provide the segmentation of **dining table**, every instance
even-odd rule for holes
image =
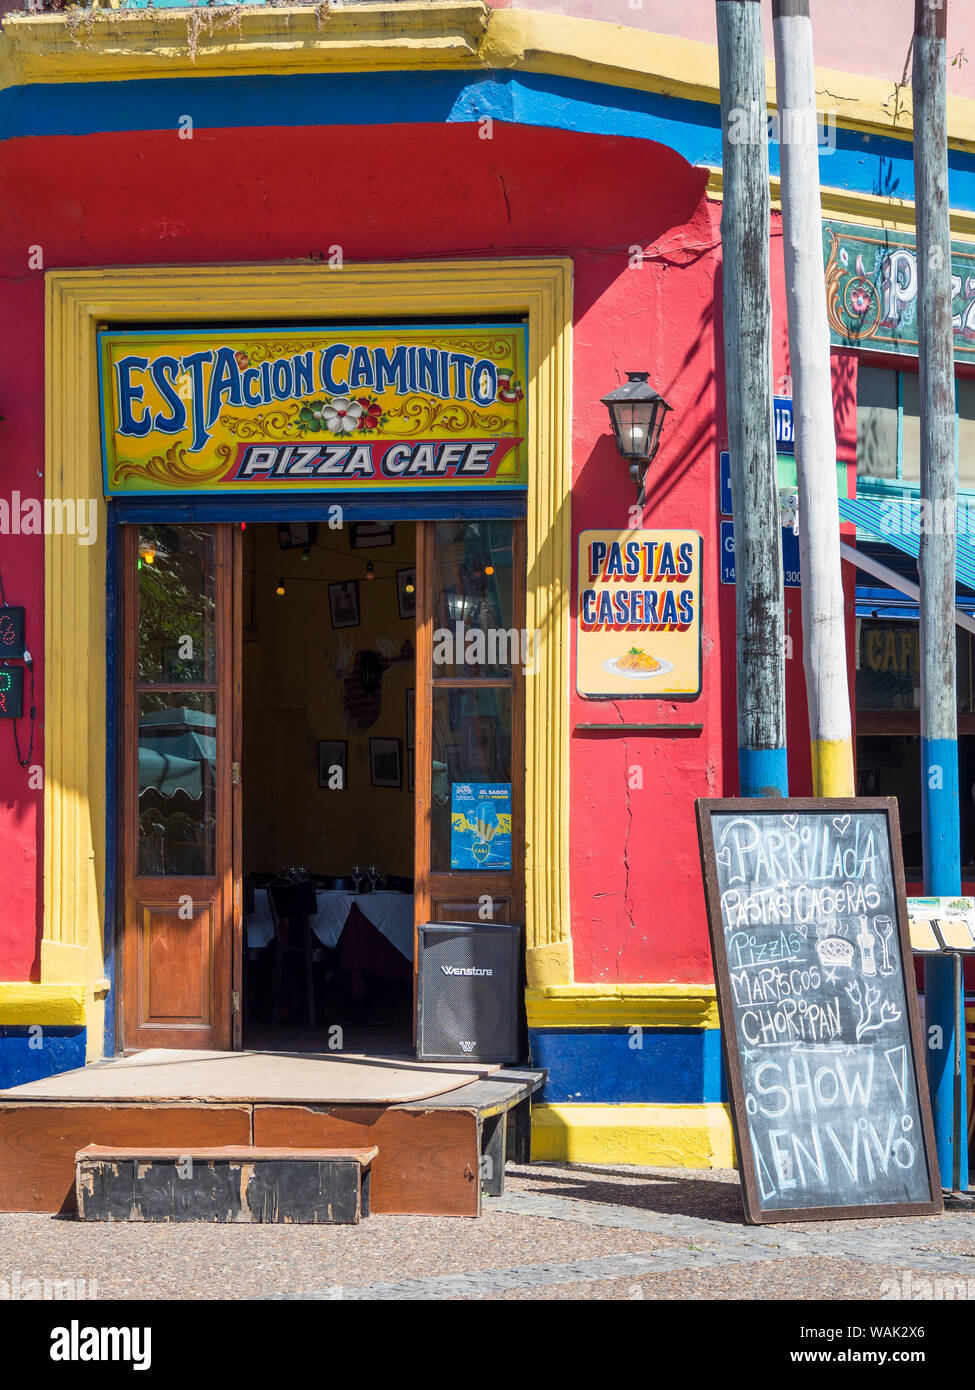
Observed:
[[[378,890],[358,893],[333,889],[315,891],[316,912],[307,917],[315,938],[325,947],[334,948],[338,946],[351,914],[353,907],[410,962],[413,958],[414,922],[414,894],[391,890]],[[268,888],[258,889],[254,893],[254,910],[246,915],[247,947],[254,949],[266,947],[274,938],[274,922]]]

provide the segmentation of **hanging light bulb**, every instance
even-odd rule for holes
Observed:
[[[148,565],[154,564],[156,559],[157,553],[155,545],[151,542],[147,540],[141,542],[139,547],[140,561]]]
[[[485,567],[485,575],[489,576],[493,576],[495,572],[495,568],[494,565],[489,563]]]
[[[413,594],[415,591],[415,585],[413,581],[409,581],[404,585],[406,594]]]
[[[366,579],[372,581],[375,577],[375,573],[373,561],[368,561],[366,565]]]
[[[275,590],[275,594],[280,597],[284,596],[286,592],[285,585],[283,579],[278,579]]]

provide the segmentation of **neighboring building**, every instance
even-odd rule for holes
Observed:
[[[0,572],[6,604],[25,607],[24,712],[0,752],[0,1085],[13,1085],[136,1046],[230,1047],[241,1036],[241,948],[234,948],[235,880],[254,870],[311,862],[331,759],[349,758],[349,781],[389,795],[356,842],[346,809],[331,828],[329,875],[372,862],[415,883],[419,920],[477,918],[485,880],[455,864],[447,785],[508,786],[513,848],[489,881],[500,917],[526,923],[527,1021],[534,1061],[550,1072],[533,1131],[535,1156],[590,1161],[727,1165],[732,1155],[694,817],[694,798],[736,793],[734,586],[721,580],[728,530],[720,499],[720,454],[725,447],[720,282],[721,151],[713,6],[441,3],[5,13],[0,41],[0,310],[6,330],[0,341]],[[833,353],[840,494],[880,499],[917,489],[916,360],[910,349],[909,259],[901,259],[898,342],[880,328],[881,258],[914,236],[910,90],[900,84],[913,21],[911,3],[814,4],[824,124],[823,219],[837,233]],[[379,418],[387,397],[353,358],[354,335],[406,349],[400,395],[418,398],[409,442],[528,432],[505,468],[433,485],[390,471],[372,490],[295,488],[280,454],[255,466],[260,489],[225,482],[241,453],[190,448],[192,373],[139,365],[186,354],[189,330],[209,352],[237,334],[236,355],[212,413],[237,405],[237,444],[342,435],[337,399]],[[650,698],[633,698],[592,647],[578,671],[581,533],[697,532],[678,571],[693,599],[656,631],[687,638]],[[846,565],[852,675],[856,672],[859,790],[899,795],[909,865],[916,865],[917,731],[915,609]],[[962,488],[975,491],[975,19],[952,17],[950,194],[958,260],[958,396]],[[438,673],[430,644],[438,618],[464,621],[473,595],[498,625],[541,635],[528,673],[499,660],[474,692],[455,667]],[[639,370],[669,403],[641,514],[600,398]],[[811,792],[798,591],[787,555],[787,700],[791,792]],[[417,690],[418,729],[342,709],[342,683],[354,677],[366,693]],[[182,653],[180,626],[150,615],[146,565],[208,608],[186,620],[198,645]],[[775,389],[790,394],[779,212],[772,212]],[[398,526],[391,547],[345,545],[341,571],[326,527],[336,501],[350,521]],[[963,632],[959,668],[963,786],[975,783],[973,651]],[[137,364],[108,374],[104,406],[114,472],[101,471],[98,332]],[[321,627],[273,588],[301,590],[304,540],[322,593]],[[471,350],[451,377],[420,373],[418,325],[439,352]],[[87,535],[33,524],[45,502],[75,501]],[[292,363],[329,345],[346,348],[307,393]],[[341,629],[361,627],[377,660],[366,674],[343,654]],[[249,769],[290,779],[276,801],[248,800]],[[416,628],[407,587],[367,588],[415,566]],[[975,879],[975,809],[965,808],[963,857]],[[168,710],[176,748],[145,733]],[[388,594],[387,627],[358,604]],[[287,358],[277,388],[258,366]],[[291,554],[259,527],[287,526]],[[194,901],[189,927],[173,905],[183,891]],[[303,393],[319,409],[313,428],[300,414]],[[279,400],[282,419],[245,420]],[[424,407],[466,401],[464,418]],[[260,855],[285,822],[293,839]],[[780,486],[795,482],[792,461],[781,455]],[[113,404],[129,432],[112,435]]]

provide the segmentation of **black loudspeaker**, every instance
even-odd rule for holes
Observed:
[[[449,923],[421,924],[418,929],[417,987],[418,991],[417,1052],[418,1060],[443,1061],[473,1060],[502,1063],[518,1062],[521,1054],[520,1033],[521,928],[517,925]]]

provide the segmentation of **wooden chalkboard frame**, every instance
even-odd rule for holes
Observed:
[[[923,1043],[909,932],[897,802],[895,798],[698,798],[695,805],[725,1070],[731,1093],[731,1113],[746,1223],[753,1224],[940,1214],[944,1208],[924,1059]],[[739,811],[784,813],[879,812],[886,816],[889,835],[902,975],[907,1003],[911,1051],[931,1200],[927,1202],[831,1207],[801,1207],[767,1210],[762,1207],[751,1143],[748,1138],[743,1078],[735,1038],[733,999],[721,911],[719,883],[711,821],[712,815]]]

